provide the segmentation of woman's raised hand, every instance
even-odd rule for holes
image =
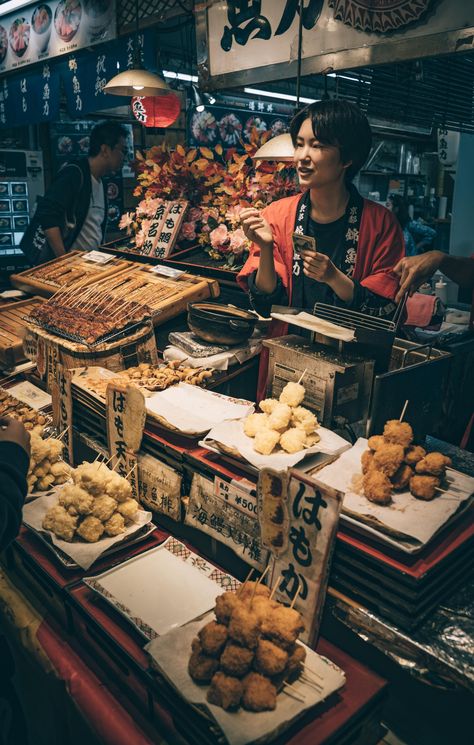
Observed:
[[[255,243],[262,249],[268,249],[273,250],[273,236],[271,228],[269,224],[257,209],[253,208],[245,208],[241,210],[239,215],[244,233],[249,240]]]

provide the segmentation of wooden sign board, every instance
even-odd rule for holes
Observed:
[[[244,491],[226,496],[226,492],[219,483],[219,478],[213,481],[195,472],[193,477],[185,519],[185,524],[190,525],[209,535],[230,548],[240,557],[251,566],[261,571],[266,565],[270,553],[261,547],[259,524],[252,505],[256,503],[256,497],[249,492],[244,496]]]
[[[73,438],[73,426],[71,382],[72,372],[63,367],[63,365],[58,364],[56,370],[56,380],[52,381],[50,390],[52,398],[53,423],[60,434],[65,433],[60,439],[63,441],[70,465],[74,465]]]
[[[343,498],[343,494],[294,469],[281,474],[269,469],[262,469],[259,474],[258,488],[258,513],[264,545],[272,552],[269,584],[279,583],[274,597],[284,603],[289,604],[297,597],[294,606],[302,614],[306,627],[300,639],[312,646],[317,640],[329,573],[330,564]]]
[[[144,395],[140,389],[131,385],[114,382],[108,384],[106,391],[106,410],[107,432],[109,451],[111,458],[111,465],[122,477],[127,477],[132,487],[134,498],[138,500],[139,495],[138,484],[138,471],[136,454],[140,448],[146,416]]]
[[[174,248],[188,204],[186,200],[178,200],[176,201],[162,201],[158,206],[149,228],[144,242],[138,251],[139,254],[152,256],[156,258],[166,258]]]
[[[176,521],[181,521],[181,499],[182,475],[172,468],[151,455],[138,455],[139,501],[147,508],[165,515]]]

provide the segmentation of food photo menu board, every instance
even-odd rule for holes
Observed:
[[[51,0],[47,2],[35,3],[21,8],[0,18],[0,73],[20,68],[39,61],[43,61],[101,42],[116,38],[115,11],[116,0]]]

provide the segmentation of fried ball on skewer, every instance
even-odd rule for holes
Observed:
[[[133,521],[137,515],[138,509],[138,504],[135,499],[127,499],[126,501],[119,503],[117,507],[117,511],[128,521]]]
[[[265,639],[260,639],[256,650],[254,664],[255,669],[259,672],[270,677],[280,674],[286,668],[289,658],[288,653],[272,642]]]
[[[307,448],[312,447],[320,441],[321,439],[320,435],[315,432],[306,435],[305,446]]]
[[[279,403],[274,409],[268,418],[268,428],[275,430],[284,431],[288,427],[291,417],[292,411],[289,405],[283,403]]]
[[[243,683],[244,690],[242,700],[243,708],[252,711],[256,711],[274,710],[276,706],[276,700],[277,692],[276,688],[269,679],[258,673],[251,672],[244,678]]]
[[[216,597],[215,607],[214,611],[217,621],[221,624],[227,625],[229,623],[230,617],[239,600],[236,593],[232,591],[228,591]]]
[[[243,692],[243,684],[241,680],[218,671],[212,678],[210,687],[207,693],[207,702],[221,707],[225,710],[230,710],[237,709],[240,704]]]
[[[253,649],[257,646],[260,629],[260,622],[251,609],[241,605],[237,605],[234,609],[230,618],[229,627],[229,636],[243,646]]]
[[[371,450],[376,451],[385,445],[385,441],[383,436],[381,435],[372,435],[368,440],[368,445]]]
[[[391,478],[392,485],[394,490],[400,491],[406,488],[409,484],[410,480],[413,475],[413,469],[406,464],[402,464]]]
[[[278,607],[272,611],[262,622],[261,627],[262,635],[268,638],[285,649],[291,648],[296,641],[300,633],[304,630],[305,626],[301,614],[294,609],[278,604]]]
[[[255,437],[259,431],[267,425],[268,417],[265,413],[251,413],[244,421],[244,432],[247,436],[251,437]]]
[[[293,409],[291,417],[291,424],[304,430],[308,434],[313,433],[319,426],[316,416],[309,410],[304,407],[298,406]]]
[[[100,496],[95,499],[92,510],[92,515],[97,518],[102,522],[106,522],[112,515],[116,511],[117,507],[117,502],[109,496]]]
[[[306,436],[304,430],[293,427],[283,433],[280,438],[280,445],[282,449],[291,454],[303,450],[305,446]]]
[[[373,467],[374,452],[370,449],[363,452],[361,456],[362,473],[365,474]]]
[[[388,444],[383,448],[381,448],[374,453],[373,464],[374,468],[389,477],[394,475],[403,461],[404,457],[404,448],[398,444]]]
[[[274,409],[279,403],[277,399],[269,398],[260,401],[259,406],[260,410],[264,413],[268,415],[272,413]]]
[[[391,501],[392,484],[386,475],[379,471],[373,469],[363,476],[363,486],[364,494],[369,501],[383,505],[388,505]]]
[[[254,440],[254,449],[255,451],[264,455],[270,455],[280,440],[280,433],[276,430],[264,428],[258,431]]]
[[[444,475],[446,467],[451,465],[452,460],[448,457],[438,452],[430,452],[414,466],[417,474],[428,474],[438,476]]]
[[[76,484],[65,485],[59,492],[58,501],[71,515],[87,515],[91,513],[95,501],[93,496]]]
[[[260,582],[248,581],[245,585],[241,586],[237,592],[237,596],[239,600],[244,601],[261,596],[269,598],[270,594],[270,588]]]
[[[218,657],[227,641],[228,635],[227,627],[214,621],[212,621],[207,624],[199,631],[198,636],[204,653],[210,656]]]
[[[188,671],[190,675],[196,683],[209,683],[214,675],[217,671],[219,664],[218,659],[205,655],[202,651],[201,645],[198,639],[194,639],[192,645],[192,652],[188,664]]]
[[[241,678],[249,671],[254,657],[254,652],[250,649],[230,641],[226,645],[220,659],[220,666],[226,674]]]
[[[77,529],[77,534],[87,542],[97,542],[103,535],[105,528],[101,521],[97,518],[90,515],[84,518]]]
[[[63,506],[59,505],[55,505],[48,510],[43,520],[42,526],[46,530],[50,530],[58,537],[68,542],[72,542],[77,526],[78,518],[69,514]]]
[[[275,601],[263,596],[256,596],[251,603],[251,609],[257,618],[262,621],[268,616],[271,611],[278,607],[278,603]]]
[[[405,463],[413,467],[421,460],[426,456],[426,450],[422,447],[418,445],[412,445],[406,450],[405,455]]]
[[[431,501],[436,495],[436,490],[440,484],[440,480],[438,477],[430,475],[414,475],[410,480],[410,492],[415,498],[427,501]]]
[[[123,517],[120,513],[116,512],[104,523],[105,532],[107,535],[113,537],[122,534],[125,530],[125,521]]]
[[[405,448],[409,447],[413,440],[413,431],[411,426],[406,422],[401,422],[398,420],[390,420],[385,423],[383,434],[386,441],[392,443],[400,445]]]
[[[279,401],[292,407],[298,407],[304,399],[305,395],[305,390],[304,386],[298,383],[292,382],[288,382],[284,387],[279,397]]]
[[[297,679],[303,671],[306,658],[306,650],[302,645],[297,643],[289,656],[288,663],[286,669],[286,675],[285,680],[292,681]]]
[[[113,499],[120,503],[132,498],[132,488],[130,484],[126,479],[115,472],[111,471],[109,479],[106,485],[106,494]]]

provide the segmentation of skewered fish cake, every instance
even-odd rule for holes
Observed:
[[[280,440],[280,433],[272,429],[268,429],[260,429],[257,433],[254,440],[254,450],[264,455],[270,455]]]
[[[304,386],[298,383],[292,382],[288,382],[283,389],[280,395],[279,400],[282,404],[287,404],[292,407],[298,407],[304,399],[305,395],[305,390]]]
[[[102,522],[107,522],[115,511],[117,510],[117,501],[108,496],[104,495],[96,498],[93,502],[93,506],[91,511],[93,516],[97,518]]]
[[[293,427],[283,433],[280,438],[280,445],[287,453],[296,453],[305,448],[306,437],[305,432],[301,429]]]
[[[384,448],[380,448],[374,453],[373,464],[374,468],[389,477],[394,475],[403,461],[404,457],[404,448],[398,444],[386,444]]]
[[[260,413],[251,413],[244,421],[244,431],[247,436],[251,437],[255,437],[259,431],[267,426],[268,418],[266,414]]]
[[[391,481],[394,489],[398,491],[406,488],[409,484],[410,480],[413,475],[413,469],[406,464],[402,464],[391,478]]]
[[[200,683],[209,683],[217,670],[219,665],[218,659],[208,656],[203,653],[201,645],[198,639],[195,639],[192,644],[192,651],[188,665],[188,672],[195,682]]]
[[[288,653],[272,642],[265,639],[260,639],[255,654],[255,661],[254,665],[256,670],[261,673],[270,677],[280,674],[286,668],[289,658]]]
[[[228,629],[230,638],[236,641],[243,646],[253,649],[257,646],[260,628],[260,622],[251,609],[241,605],[236,605],[231,615]]]
[[[77,534],[87,542],[96,542],[102,537],[105,528],[102,522],[97,518],[91,515],[84,518],[77,528]]]
[[[293,646],[297,639],[299,634],[304,630],[304,623],[300,613],[294,609],[279,605],[268,616],[262,623],[261,630],[263,636],[267,637],[283,648],[287,649]]]
[[[265,414],[270,415],[278,404],[279,403],[277,399],[270,398],[260,401],[259,406],[260,410]]]
[[[308,409],[302,406],[298,406],[293,409],[291,417],[291,424],[296,427],[300,427],[302,429],[308,434],[313,433],[315,429],[319,427],[319,425],[316,416]]]
[[[363,452],[361,456],[362,473],[365,474],[370,470],[373,465],[374,455],[373,451],[369,449],[369,450]]]
[[[421,460],[426,456],[426,450],[422,447],[418,445],[412,445],[405,451],[405,462],[407,465],[414,466]]]
[[[243,692],[243,684],[241,680],[218,671],[212,678],[210,687],[207,693],[207,702],[221,707],[225,710],[237,709],[240,704]]]
[[[446,467],[451,465],[451,459],[448,457],[438,452],[430,452],[423,458],[416,463],[415,469],[418,474],[427,474],[439,476],[443,476],[445,472]]]
[[[387,476],[379,470],[372,469],[363,476],[363,485],[364,493],[367,499],[375,503],[385,505],[389,504],[391,500],[392,484]]]
[[[228,591],[216,597],[215,613],[217,621],[222,624],[228,624],[232,612],[238,602],[238,598],[235,592]]]
[[[289,405],[283,403],[279,403],[274,408],[268,419],[268,427],[271,429],[284,431],[288,427],[291,417],[292,411]]]
[[[117,507],[117,510],[126,520],[133,521],[138,511],[138,503],[133,499],[127,499],[126,501],[119,503]]]
[[[226,626],[214,621],[212,621],[207,624],[199,631],[198,636],[204,653],[210,656],[219,656],[227,641],[228,637],[228,631]]]
[[[120,513],[116,512],[104,523],[105,532],[108,536],[113,537],[122,534],[125,530],[125,521],[123,517]]]
[[[385,423],[383,434],[384,439],[388,442],[400,445],[405,448],[409,447],[413,440],[413,431],[411,426],[406,422],[401,422],[398,420],[390,420]]]
[[[371,450],[376,451],[385,445],[385,441],[383,436],[381,435],[373,435],[375,436],[371,436],[368,440],[368,445]]]
[[[431,475],[414,475],[409,482],[411,494],[416,498],[426,501],[430,501],[436,496],[436,490],[440,484],[440,480],[438,477]]]
[[[226,644],[220,659],[220,666],[225,673],[238,678],[242,678],[250,669],[254,656],[254,652],[246,647],[231,641]]]
[[[277,692],[276,688],[269,679],[258,673],[249,673],[244,679],[243,683],[244,689],[242,700],[242,704],[245,709],[255,712],[269,710],[273,710],[276,708]]]
[[[77,527],[78,518],[69,514],[62,505],[55,505],[49,509],[44,517],[42,525],[45,530],[50,530],[58,537],[68,542],[72,541]]]

